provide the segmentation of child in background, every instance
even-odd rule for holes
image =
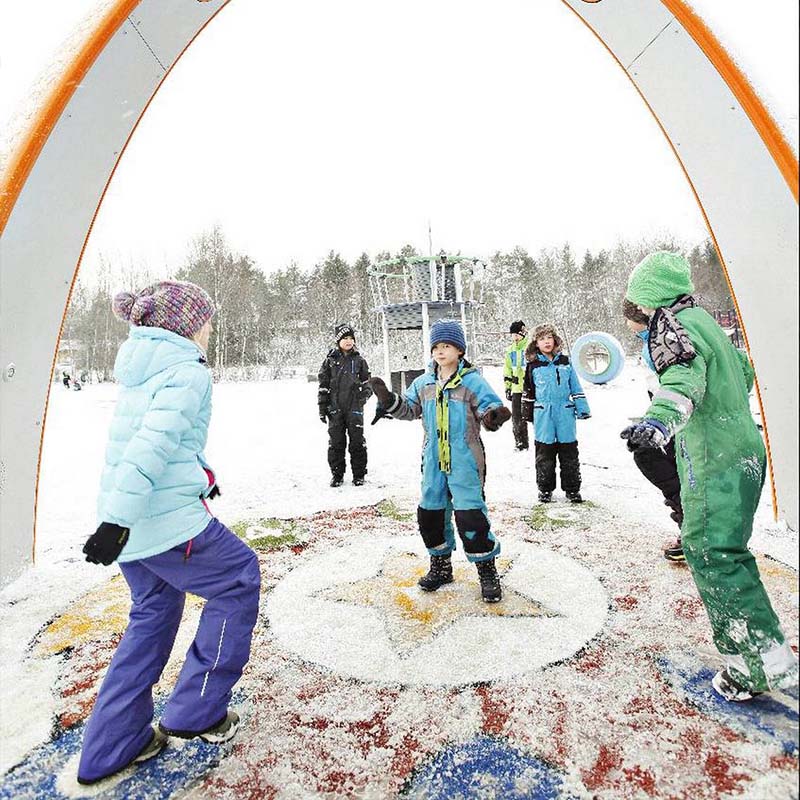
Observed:
[[[380,406],[376,419],[383,414],[406,420],[422,419],[426,432],[422,468],[422,495],[418,510],[419,530],[430,556],[430,571],[418,581],[424,591],[433,591],[453,581],[451,555],[455,546],[451,516],[454,509],[457,528],[468,560],[476,564],[480,580],[482,599],[491,603],[501,601],[502,593],[495,560],[500,551],[500,544],[492,533],[483,492],[486,468],[484,450],[480,437],[481,423],[487,430],[495,431],[512,416],[483,377],[465,360],[466,342],[463,330],[458,322],[446,320],[434,323],[429,334],[433,363],[427,373],[415,379],[405,396],[399,396],[389,391],[382,379],[374,378],[370,381]]]
[[[367,450],[364,432],[363,406],[372,393],[367,381],[370,377],[368,364],[355,347],[355,331],[350,325],[343,324],[336,327],[335,334],[337,346],[329,351],[319,371],[318,407],[320,420],[328,426],[329,439],[328,460],[332,475],[330,487],[341,487],[346,466],[345,453],[348,438],[353,485],[360,486],[364,484],[367,467]]]
[[[769,689],[797,687],[798,664],[764,588],[755,558],[747,547],[765,476],[766,462],[765,447],[751,415],[748,398],[755,373],[746,354],[736,349],[714,319],[694,302],[690,266],[680,254],[657,251],[643,258],[630,275],[625,297],[649,317],[648,352],[661,384],[641,422],[627,427],[620,435],[636,447],[662,448],[674,437],[680,481],[683,513],[682,542],[685,555],[711,623],[715,643],[727,664],[712,680],[713,688],[728,701],[743,701]]]
[[[114,297],[113,312],[133,326],[118,353],[113,374],[121,386],[108,441],[98,503],[99,526],[83,548],[87,561],[108,565],[116,560],[132,594],[129,624],[112,659],[85,730],[77,778],[80,784],[92,784],[159,753],[170,735],[185,739],[198,737],[211,744],[229,740],[236,732],[240,718],[228,706],[232,689],[249,657],[251,634],[257,618],[261,574],[255,553],[209,513],[205,500],[219,494],[215,477],[203,455],[211,412],[211,380],[205,359],[214,308],[208,293],[195,284],[164,280],[135,294],[124,292]],[[156,730],[151,725],[154,710],[152,692],[170,656],[181,619],[187,591],[206,599],[195,638]]]
[[[522,403],[522,394],[526,364],[525,353],[528,346],[527,332],[525,324],[521,319],[510,324],[510,335],[513,343],[506,349],[504,364],[504,379],[506,399],[512,403],[512,425],[515,442],[515,450],[520,451],[529,449],[528,429],[528,421],[523,414]]]
[[[582,503],[581,479],[575,419],[589,419],[590,410],[578,378],[567,356],[561,352],[562,342],[554,326],[544,323],[534,328],[526,354],[528,362],[524,378],[523,396],[528,410],[527,416],[534,424],[536,477],[540,503],[551,502],[556,483],[556,458],[559,462],[561,487],[570,503]]]

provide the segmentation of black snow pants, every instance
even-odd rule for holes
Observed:
[[[558,442],[550,444],[535,441],[535,454],[536,476],[538,490],[542,492],[552,492],[556,486],[556,458],[559,462],[561,490],[570,493],[580,491],[581,483],[578,446],[577,441],[565,443]]]
[[[349,442],[350,463],[353,479],[359,479],[364,477],[367,471],[367,452],[363,424],[364,419],[362,411],[345,411],[334,409],[329,412],[328,421],[329,442],[328,451],[328,461],[333,477],[343,477],[346,468],[345,453],[348,438]]]
[[[529,445],[528,430],[528,421],[523,417],[522,400],[522,393],[512,393],[512,425],[516,448],[520,450],[528,449]]]
[[[680,528],[683,518],[683,512],[680,495],[680,482],[677,467],[673,438],[663,449],[640,447],[633,451],[633,457],[636,465],[645,478],[662,492],[665,504],[672,510],[670,515]]]

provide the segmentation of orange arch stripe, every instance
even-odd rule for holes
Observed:
[[[682,170],[697,203],[718,255],[743,333],[746,348],[749,354],[750,348],[745,324],[727,268],[724,256],[700,197],[678,151],[655,111],[641,90],[606,42],[567,0],[560,0],[584,24],[619,66],[628,78],[662,132]],[[749,91],[763,114],[767,132],[771,129],[779,142],[788,147],[783,136],[748,82],[727,55],[722,46],[699,19],[679,0],[660,0],[666,5],[672,3],[679,4],[684,11],[691,13],[708,36],[707,44],[715,46],[717,56],[722,56],[727,61]],[[761,412],[770,482],[771,496],[774,518],[778,520],[778,507],[774,468],[766,416],[764,409],[756,368],[755,390]],[[789,187],[797,200],[797,161],[788,149],[794,164],[794,188],[790,182]],[[717,69],[719,69],[710,54],[703,50],[706,56]],[[765,142],[774,159],[773,149]],[[729,88],[735,93],[735,89],[728,84]],[[787,174],[781,170],[785,180]],[[765,133],[758,131],[762,138]],[[595,0],[584,0],[589,3]]]
[[[662,4],[671,12],[693,39],[716,69],[739,102],[763,141],[794,197],[798,202],[798,182],[799,178],[798,161],[785,137],[748,80],[731,58],[723,46],[699,16],[682,0],[661,0]]]
[[[37,159],[66,106],[97,58],[126,19],[139,4],[140,0],[119,0],[109,9],[65,70],[36,115],[24,139],[15,150],[0,183],[0,233],[4,230],[14,206]]]

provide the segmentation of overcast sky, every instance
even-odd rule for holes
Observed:
[[[345,2],[234,0],[192,45],[162,87],[131,141],[100,211],[84,261],[84,272],[92,273],[101,254],[120,264],[145,264],[158,272],[182,265],[190,238],[219,223],[235,250],[250,255],[266,272],[294,261],[308,268],[333,248],[349,259],[410,243],[426,250],[428,220],[432,223],[434,247],[483,256],[521,244],[531,250],[568,241],[579,251],[613,245],[614,241],[669,231],[692,243],[707,235],[692,194],[662,134],[621,70],[578,19],[558,0],[502,0],[490,4],[473,0],[408,0],[400,5],[353,0]],[[39,70],[91,2],[27,0],[0,4],[1,121],[6,121]],[[760,34],[771,99],[785,100],[784,121],[796,125],[796,4],[772,0],[748,34]],[[730,6],[751,9],[753,4],[731,0]]]

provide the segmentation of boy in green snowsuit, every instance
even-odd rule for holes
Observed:
[[[523,414],[522,401],[523,384],[527,363],[525,353],[529,343],[525,324],[521,319],[510,324],[510,334],[513,343],[505,350],[504,372],[505,398],[512,403],[512,424],[516,450],[520,451],[529,449],[527,421]]]
[[[735,349],[714,319],[695,304],[689,264],[682,256],[668,252],[654,252],[643,259],[631,273],[625,297],[650,317],[648,347],[661,384],[641,422],[625,429],[620,435],[638,447],[662,447],[674,436],[684,516],[681,532],[685,555],[711,622],[715,642],[727,666],[712,679],[715,690],[728,700],[746,700],[763,691],[797,685],[799,667],[764,589],[754,557],[747,547],[764,480],[766,464],[765,447],[750,413],[748,397],[755,375],[746,353]]]

